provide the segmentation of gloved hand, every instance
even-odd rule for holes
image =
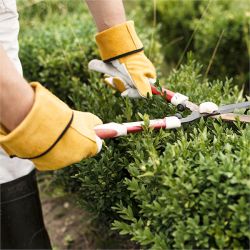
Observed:
[[[31,110],[19,126],[9,133],[1,131],[0,136],[0,144],[9,155],[31,160],[39,170],[53,170],[61,168],[80,161],[85,158],[93,156],[101,150],[102,142],[100,138],[96,136],[93,128],[97,125],[102,124],[102,120],[90,113],[81,112],[70,109],[67,105],[38,83],[31,84],[35,92],[35,101]]]
[[[132,20],[110,28],[101,32],[96,35],[96,41],[100,51],[101,57],[104,62],[97,60],[92,60],[89,64],[90,69],[104,73],[106,73],[112,77],[105,78],[107,83],[122,92],[122,96],[137,97],[144,97],[152,95],[150,84],[153,84],[156,80],[156,74],[155,69],[150,60],[144,55],[143,46],[135,31],[134,25]],[[104,70],[108,68],[108,72]]]

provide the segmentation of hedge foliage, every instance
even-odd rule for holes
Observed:
[[[200,61],[204,66],[204,72],[214,79],[226,76],[235,78],[234,82],[240,86],[245,85],[246,91],[250,92],[249,85],[249,68],[250,42],[249,35],[250,7],[247,0],[208,0],[198,1],[172,0],[168,1],[162,0],[158,0],[154,10],[154,5],[149,1],[141,1],[141,6],[145,9],[146,17],[150,24],[152,23],[153,13],[155,12],[159,38],[162,44],[166,63],[175,67],[181,62],[185,62],[186,55],[190,50],[194,52],[196,59]]]
[[[185,249],[189,248],[204,249],[247,249],[250,237],[249,223],[250,213],[249,203],[250,187],[250,157],[249,153],[250,127],[237,122],[233,124],[209,119],[203,119],[176,130],[154,132],[146,126],[144,132],[110,140],[106,140],[101,153],[95,157],[53,173],[57,183],[70,192],[77,194],[79,203],[94,214],[103,224],[129,236],[144,248],[161,249]],[[132,121],[144,119],[146,123],[150,119],[164,117],[175,113],[175,109],[160,97],[133,100],[121,98],[118,93],[105,87],[100,79],[101,75],[87,71],[87,62],[98,55],[93,39],[95,31],[90,17],[82,7],[78,9],[76,2],[58,5],[53,1],[46,5],[42,2],[32,5],[22,8],[20,14],[23,26],[20,36],[21,59],[23,63],[25,76],[30,80],[39,80],[56,94],[76,109],[93,112],[105,122],[115,121],[120,122]],[[187,63],[167,76],[162,73],[160,83],[175,91],[189,95],[191,100],[198,103],[209,100],[219,104],[231,103],[243,100],[241,91],[228,79],[211,81],[202,75],[202,66],[194,60],[195,55],[190,54]],[[150,48],[152,29],[142,29],[142,24],[138,25],[145,46]],[[154,62],[161,66],[161,47],[157,39],[151,48],[154,52]]]

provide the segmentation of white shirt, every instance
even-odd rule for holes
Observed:
[[[18,42],[18,38],[19,26],[18,15],[16,5],[16,0],[0,0],[0,43],[6,52],[8,56],[14,64],[17,70],[22,74],[22,69],[18,54],[19,47]],[[7,154],[0,147],[0,184],[8,182],[18,178],[22,176],[26,175],[34,169],[34,166],[32,162],[28,160],[24,160],[17,158],[9,158]],[[1,69],[1,60],[0,62],[0,71]]]

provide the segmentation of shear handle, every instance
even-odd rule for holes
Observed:
[[[139,121],[137,122],[133,122],[118,124],[120,123],[111,123],[103,124],[99,125],[94,128],[96,135],[102,139],[113,138],[117,137],[124,136],[130,133],[135,133],[139,132],[143,130],[144,123],[143,121]],[[149,127],[150,127],[156,130],[161,129],[168,129],[177,128],[181,126],[181,121],[177,117],[173,116],[169,117],[166,117],[162,119],[150,120],[149,123]]]

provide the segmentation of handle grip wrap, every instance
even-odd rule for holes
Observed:
[[[138,121],[140,122],[133,122],[120,124],[116,123],[110,123],[99,125],[95,127],[95,131],[98,137],[102,139],[113,138],[117,137],[124,136],[130,133],[136,133],[142,131],[143,129],[144,122],[142,121]],[[177,117],[173,116],[169,117],[166,117],[163,119],[150,120],[149,127],[150,127],[157,130],[162,128],[167,129],[177,128],[181,126],[181,122]]]

